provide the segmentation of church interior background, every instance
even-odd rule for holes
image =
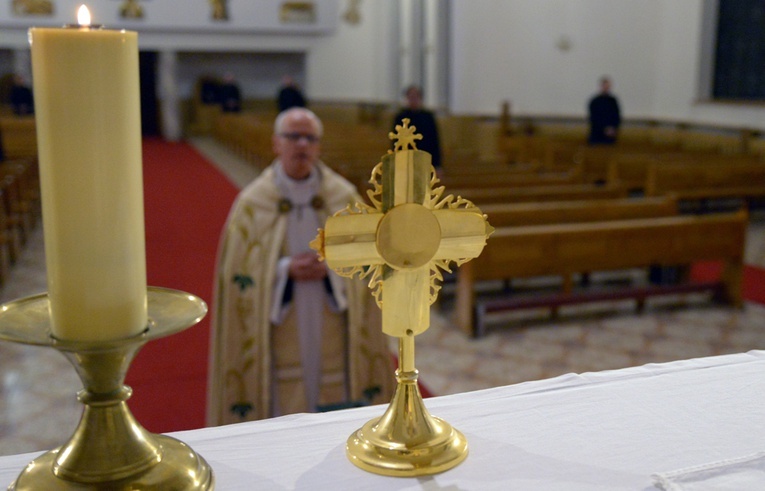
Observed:
[[[715,2],[663,0],[651,3],[599,0],[525,2],[521,0],[481,2],[421,0],[311,1],[313,19],[278,11],[281,1],[263,2],[263,13],[231,1],[225,19],[214,16],[207,1],[196,1],[180,12],[160,2],[143,2],[143,18],[120,17],[118,2],[91,0],[96,13],[110,27],[124,27],[140,31],[143,127],[145,136],[190,143],[241,188],[260,172],[249,156],[216,137],[207,116],[200,112],[196,93],[201,77],[233,73],[243,92],[245,112],[269,114],[282,75],[289,74],[299,83],[320,115],[369,124],[385,139],[391,115],[401,101],[401,90],[412,82],[424,86],[426,104],[436,110],[444,123],[445,151],[455,159],[467,155],[471,165],[487,165],[504,151],[496,135],[508,130],[522,133],[532,123],[564,135],[583,135],[586,99],[595,91],[598,77],[610,74],[627,122],[636,132],[681,124],[699,127],[711,139],[735,136],[742,129],[752,130],[760,158],[765,158],[763,105],[712,101]],[[553,318],[548,309],[526,310],[493,317],[486,336],[472,340],[453,324],[455,284],[447,282],[442,297],[432,308],[432,327],[418,339],[418,366],[424,374],[422,381],[433,394],[442,395],[557,376],[564,373],[604,370],[651,363],[760,349],[765,345],[765,304],[747,301],[741,310],[710,303],[707,294],[683,294],[649,302],[643,313],[636,313],[633,299],[564,308]],[[55,352],[0,344],[0,455],[52,448],[68,435],[82,410],[73,395],[79,383],[65,359]],[[31,80],[26,29],[33,25],[58,25],[74,16],[74,1],[58,0],[51,11],[18,6],[0,11],[0,75],[18,73]],[[0,290],[0,300],[7,301],[46,290],[42,227],[35,228]],[[765,270],[765,214],[761,202],[752,202],[743,263]],[[643,270],[593,275],[592,281],[607,284],[645,275]],[[520,286],[535,287],[533,280]],[[54,415],[44,408],[57,407]]]

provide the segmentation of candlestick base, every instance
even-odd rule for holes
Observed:
[[[214,490],[213,476],[210,466],[187,445],[181,441],[162,435],[151,435],[150,441],[145,443],[160,450],[159,461],[152,461],[146,470],[138,470],[122,479],[112,479],[108,472],[100,476],[73,475],[68,477],[59,476],[54,472],[64,447],[48,452],[33,460],[22,472],[13,484],[8,487],[8,491],[81,491],[88,490],[93,491],[106,489],[113,490],[180,490]],[[91,483],[87,480],[96,477],[102,479]]]
[[[351,462],[362,469],[377,474],[398,477],[407,477],[436,474],[453,468],[464,460],[468,453],[467,442],[464,436],[447,422],[430,415],[425,406],[417,384],[418,370],[405,372],[396,370],[397,387],[390,405],[381,418],[371,420],[350,436],[347,441],[347,455]]]
[[[179,332],[199,322],[208,309],[199,297],[182,292],[160,288],[149,288],[147,293],[149,326],[142,334],[126,339],[91,342],[59,340],[51,337],[47,295],[43,294],[4,304],[0,310],[0,340],[54,348],[60,351],[72,362],[85,387],[77,394],[84,407],[83,415],[76,430],[67,443],[42,455],[30,463],[8,489],[14,491],[51,490],[173,490],[206,491],[214,489],[214,477],[209,464],[186,444],[171,437],[149,433],[135,420],[126,403],[133,390],[123,384],[125,375],[136,352],[148,341]]]

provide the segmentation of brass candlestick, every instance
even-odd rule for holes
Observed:
[[[199,322],[208,310],[201,298],[180,291],[150,287],[147,295],[149,325],[145,331],[131,338],[106,341],[83,342],[59,340],[51,337],[48,294],[37,295],[10,302],[0,307],[0,340],[54,348],[63,353],[74,366],[83,383],[83,389],[78,392],[78,400],[84,404],[83,414],[76,430],[67,443],[38,457],[26,467],[8,489],[13,491],[130,490],[175,490],[204,491],[215,489],[212,470],[205,460],[184,443],[173,438],[148,432],[135,420],[126,403],[133,390],[124,384],[125,375],[135,354],[148,341],[177,333]]]
[[[355,209],[349,206],[328,219],[312,246],[332,269],[343,276],[369,278],[369,285],[382,311],[383,333],[399,338],[399,368],[396,373],[397,387],[390,405],[382,417],[370,421],[347,439],[347,454],[352,463],[365,470],[389,476],[415,476],[433,474],[450,469],[464,460],[468,452],[467,442],[462,434],[446,422],[430,415],[426,409],[417,385],[418,372],[414,363],[414,337],[429,328],[430,305],[436,300],[443,271],[451,271],[451,263],[459,265],[479,255],[493,229],[479,209],[470,202],[459,197],[443,196],[444,187],[434,187],[438,182],[428,153],[416,149],[415,140],[422,138],[405,118],[390,136],[395,142],[395,152],[389,152],[373,170],[370,182],[375,188],[367,192],[373,207],[357,202]]]

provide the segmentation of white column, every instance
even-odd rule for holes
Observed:
[[[423,81],[422,60],[422,25],[423,15],[422,0],[400,0],[399,23],[399,64],[400,68],[399,91],[399,98],[407,86],[413,84],[422,85]]]
[[[157,68],[158,70],[158,93],[161,110],[162,127],[161,129],[163,137],[167,140],[172,141],[179,141],[182,137],[182,129],[179,104],[179,100],[177,78],[177,53],[174,51],[164,50],[159,52]]]
[[[399,54],[398,62],[399,76],[399,98],[407,85],[416,84],[423,88],[425,106],[435,109],[447,108],[448,100],[449,17],[450,2],[446,0],[399,0],[398,24]]]
[[[423,85],[425,101],[426,106],[436,109],[446,108],[448,104],[448,75],[449,39],[448,33],[449,11],[450,2],[443,0],[425,0],[424,11],[422,45]]]
[[[32,77],[31,72],[31,57],[29,48],[23,48],[19,49],[14,49],[12,62],[13,66],[13,73],[22,76],[26,83],[31,86]]]

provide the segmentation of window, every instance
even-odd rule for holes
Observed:
[[[712,96],[715,100],[750,100],[765,101],[765,3],[761,0],[719,0],[714,72]]]

